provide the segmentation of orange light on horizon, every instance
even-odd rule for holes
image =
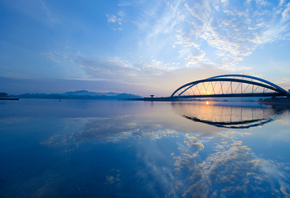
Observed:
[[[206,104],[209,105],[209,101],[206,101]]]

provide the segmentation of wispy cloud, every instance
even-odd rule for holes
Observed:
[[[197,67],[180,68],[179,63],[167,63],[157,60],[152,60],[147,62],[142,60],[136,61],[132,61],[116,57],[100,58],[82,55],[80,54],[65,53],[65,54],[54,52],[46,52],[42,54],[47,57],[52,61],[56,63],[60,66],[70,70],[81,70],[86,74],[84,75],[79,74],[79,78],[84,79],[91,80],[95,79],[110,82],[130,84],[137,86],[147,87],[147,89],[151,89],[151,93],[154,92],[160,94],[159,96],[170,95],[174,90],[178,86],[194,79],[201,79],[223,72],[212,64],[205,64],[199,63]],[[199,59],[202,59],[203,55],[192,57],[189,63],[195,64]]]
[[[46,56],[51,60],[58,63],[65,62],[70,62],[84,68],[87,72],[93,76],[102,76],[110,78],[115,75],[120,77],[125,76],[147,76],[147,74],[154,75],[158,75],[163,72],[170,71],[177,69],[177,66],[174,64],[166,64],[161,61],[153,60],[150,62],[145,62],[141,61],[133,62],[126,60],[121,59],[117,57],[105,58],[100,59],[76,54],[64,54],[52,52],[45,52],[41,54]]]
[[[290,3],[289,3],[285,6],[287,7],[283,10],[282,15],[282,21],[285,22],[289,20],[290,18]]]
[[[187,24],[194,30],[186,37],[192,39],[187,42],[197,43],[201,43],[202,40],[206,41],[209,46],[215,49],[215,57],[212,59],[225,65],[230,65],[233,67],[239,62],[243,60],[243,57],[248,56],[261,45],[281,39],[288,39],[282,36],[289,29],[288,25],[283,24],[285,18],[287,14],[283,14],[274,12],[278,9],[279,5],[276,5],[272,2],[263,1],[249,2],[243,5],[235,5],[225,1],[221,5],[217,2],[208,3],[207,1],[196,3],[190,5],[187,3],[184,4],[184,10],[189,12],[191,16],[188,17],[191,23],[186,23],[185,28]],[[203,51],[207,51],[202,44],[194,47],[200,49],[204,49]],[[281,13],[288,13],[288,7],[284,7],[284,11]],[[258,9],[254,7],[263,7],[263,9]]]
[[[122,21],[123,21],[122,17],[114,15],[106,15],[107,17],[107,22],[110,23],[119,23],[117,24],[122,25]]]
[[[150,3],[141,2],[129,5],[134,7],[143,6],[140,13],[132,20],[128,14],[128,21],[136,25],[142,33],[142,40],[140,37],[138,48],[137,55],[142,54],[142,56],[154,59],[159,56],[163,62],[162,56],[165,52],[172,60],[172,57],[179,61],[181,67],[196,67],[200,64],[204,64],[213,63],[221,68],[234,70],[238,70],[237,65],[247,56],[251,55],[256,49],[265,44],[289,38],[285,33],[290,29],[287,23],[289,16],[289,10],[290,6],[283,1],[275,2],[264,0],[241,2],[240,3],[227,1],[195,1],[193,2],[176,0],[166,4],[158,1],[153,7]],[[117,22],[117,17],[110,18],[111,21]]]
[[[117,14],[111,14],[113,15],[107,14],[106,15],[108,24],[109,23],[114,24],[113,28],[111,29],[116,30],[123,30],[122,26],[123,26],[124,19],[126,16],[125,12],[120,10]]]
[[[183,65],[193,67],[201,63],[215,62],[215,64],[222,65],[227,69],[229,68],[236,69],[237,64],[242,61],[245,57],[251,55],[256,49],[265,44],[274,42],[278,40],[289,39],[289,35],[285,34],[289,29],[289,25],[286,23],[289,17],[289,3],[285,5],[284,1],[276,2],[262,0],[257,1],[248,1],[244,3],[235,3],[227,1],[197,1],[193,2],[185,1],[172,1],[166,5],[158,3],[154,8],[140,14],[140,19],[135,20],[135,24],[137,24],[140,30],[146,33],[142,40],[139,41],[142,53],[151,57],[164,51],[170,54],[175,52]]]
[[[68,58],[68,56],[64,54],[57,53],[47,52],[43,52],[42,54],[47,57],[54,62],[59,63],[61,63],[67,60]]]
[[[289,35],[285,34],[289,28],[286,22],[289,14],[289,5],[282,1],[278,2],[262,1],[252,1],[242,2],[235,4],[229,1],[198,1],[192,2],[188,1],[177,0],[167,3],[160,1],[153,4],[145,1],[135,1],[128,4],[121,4],[117,5],[116,13],[106,14],[107,21],[114,30],[123,30],[126,35],[126,40],[122,40],[122,45],[126,44],[130,47],[131,51],[126,51],[128,46],[123,46],[125,53],[100,58],[92,56],[82,55],[70,55],[67,57],[63,55],[51,54],[45,54],[53,61],[58,62],[62,59],[80,67],[90,76],[111,80],[116,78],[120,81],[132,83],[144,79],[144,83],[155,76],[162,75],[168,72],[175,71],[186,68],[197,68],[206,65],[224,70],[237,72],[246,70],[250,71],[253,68],[245,66],[238,66],[245,56],[249,56],[258,48],[267,43],[272,43],[278,40],[288,39]],[[132,15],[131,9],[135,9],[139,12]]]
[[[50,10],[43,0],[41,0],[42,10],[43,8],[45,15],[46,13],[46,19],[47,23],[49,26],[53,26],[54,24],[58,23],[58,21],[51,11]]]
[[[256,50],[267,44],[290,38],[289,32],[289,10],[290,4],[285,1],[276,2],[268,1],[250,1],[242,2],[222,1],[201,1],[175,0],[170,2],[158,1],[132,1],[115,5],[114,9],[104,12],[101,24],[106,31],[117,30],[122,30],[122,32],[112,32],[108,34],[99,34],[100,30],[87,22],[74,22],[80,27],[81,31],[68,31],[67,41],[60,41],[59,48],[46,50],[43,54],[53,61],[64,67],[61,63],[70,64],[65,71],[77,70],[76,75],[86,73],[82,78],[100,79],[139,84],[158,87],[170,85],[168,76],[176,80],[175,84],[193,80],[201,71],[196,68],[211,68],[220,73],[233,72],[251,72],[254,68],[242,63],[245,57],[250,56]],[[56,22],[50,5],[42,1],[41,5],[46,17],[52,24]],[[67,45],[68,42],[73,49],[62,49],[61,45]],[[187,73],[191,69],[196,69],[189,74],[181,74],[180,70]],[[73,40],[79,33],[80,41]],[[60,53],[50,53],[56,51]]]

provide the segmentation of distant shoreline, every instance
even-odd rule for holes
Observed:
[[[18,98],[43,99],[60,99],[58,100],[67,99],[82,99],[101,100],[115,100],[124,99],[137,98],[141,98],[141,96],[125,93],[116,93],[112,92],[104,93],[91,92],[84,90],[80,90],[80,91],[61,93],[46,94],[44,93],[30,93],[15,95],[9,95],[5,98],[11,97],[9,98]]]
[[[8,98],[0,98],[0,100],[19,100],[19,98],[12,98],[6,97]]]
[[[256,102],[262,104],[270,105],[274,104],[281,105],[290,105],[290,98],[288,97],[278,98],[271,98],[255,100],[248,100],[250,101],[244,100],[227,100],[229,99],[221,100],[216,100],[211,98],[209,99],[197,99],[187,100],[178,98],[170,97],[146,97],[142,98],[133,98],[128,100],[146,101],[204,101],[227,102]]]

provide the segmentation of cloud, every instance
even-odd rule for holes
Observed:
[[[73,63],[82,67],[87,71],[87,73],[93,77],[98,77],[106,79],[111,80],[115,79],[116,80],[129,82],[136,78],[140,79],[141,78],[145,79],[149,77],[153,78],[155,76],[160,76],[163,72],[167,71],[174,70],[174,65],[169,66],[161,62],[162,61],[153,60],[149,63],[145,63],[141,61],[135,62],[131,62],[126,60],[122,60],[118,58],[95,59],[79,56],[73,60]]]
[[[203,74],[199,77],[197,73],[201,72],[198,68],[207,68],[214,69],[216,73],[207,70],[208,76],[222,73],[250,71],[254,68],[239,64],[256,50],[268,43],[273,43],[280,40],[290,39],[286,34],[290,27],[285,21],[289,14],[289,5],[284,2],[258,1],[237,2],[225,1],[190,1],[177,0],[168,2],[158,1],[134,1],[117,5],[115,13],[106,13],[106,21],[113,30],[124,30],[121,37],[114,41],[111,47],[115,50],[113,55],[110,50],[104,49],[104,54],[98,50],[90,55],[46,52],[47,56],[53,61],[58,63],[62,60],[73,65],[68,69],[77,68],[84,71],[86,75],[79,78],[99,79],[130,84],[144,85],[161,92],[166,93],[160,88],[165,85],[164,90],[169,90],[169,83],[173,87],[184,82],[202,78]],[[169,75],[171,80],[176,82],[169,82]],[[181,75],[176,77],[172,74]],[[190,72],[190,76],[185,72]]]
[[[107,15],[108,20],[106,20],[110,23],[115,23],[117,21],[117,17],[114,15],[111,16]]]
[[[194,1],[185,0],[161,1],[123,1],[118,4],[111,4],[109,9],[101,13],[102,17],[96,19],[94,14],[86,12],[73,13],[73,6],[78,7],[77,3],[68,9],[60,9],[64,4],[57,4],[41,1],[35,3],[31,1],[25,2],[12,3],[8,1],[3,2],[4,6],[8,8],[13,16],[18,13],[27,16],[18,25],[13,26],[13,29],[6,29],[6,38],[4,42],[9,42],[16,47],[10,53],[15,53],[16,49],[23,54],[25,48],[40,54],[37,50],[42,49],[47,57],[57,63],[63,63],[64,59],[67,63],[75,64],[71,67],[58,64],[61,68],[57,71],[51,68],[52,74],[43,71],[41,75],[50,77],[56,73],[67,76],[75,69],[74,65],[82,65],[81,69],[75,71],[75,76],[79,75],[79,78],[98,76],[109,78],[110,74],[115,78],[120,75],[122,80],[127,81],[123,75],[128,72],[128,83],[137,78],[144,79],[143,84],[152,79],[151,75],[155,77],[165,75],[171,72],[188,68],[197,68],[206,65],[217,68],[223,73],[229,70],[237,72],[244,70],[240,64],[245,57],[249,56],[256,50],[267,44],[289,39],[289,15],[290,3],[284,0],[276,1],[248,1],[244,2],[215,0],[211,1],[198,0]],[[87,10],[86,6],[92,6],[92,13],[103,9],[98,5],[85,5],[81,7]],[[48,25],[47,30],[40,28],[32,28],[33,21],[37,22],[37,26]],[[28,39],[35,34],[36,41],[27,46]],[[35,65],[26,63],[29,70],[34,71],[36,77]],[[82,55],[67,53],[74,50],[82,51]],[[121,32],[112,32],[107,34],[108,27],[114,30],[124,30]],[[23,26],[27,29],[20,35],[16,34]],[[84,70],[89,74],[84,77],[79,70]],[[33,63],[41,58],[29,58]],[[17,47],[22,43],[23,50]],[[61,20],[61,26],[55,25]],[[71,49],[63,48],[69,45]],[[8,70],[12,73],[11,66]],[[8,41],[13,38],[14,42]],[[63,52],[57,54],[52,52]],[[9,31],[14,33],[9,35]],[[100,72],[104,68],[104,73]]]
[[[188,53],[183,53],[185,60],[187,66],[210,60],[217,63],[234,68],[238,63],[242,61],[244,57],[251,55],[259,46],[279,40],[288,39],[285,35],[289,28],[289,26],[283,23],[287,20],[289,13],[289,4],[285,5],[281,2],[278,5],[273,2],[263,1],[248,2],[243,5],[239,5],[226,1],[222,1],[222,5],[217,1],[210,2],[206,1],[197,1],[193,3],[186,1],[178,7],[180,15],[186,16],[184,21],[178,21],[176,26],[180,28],[177,34],[178,41],[174,44],[175,47],[179,45],[183,48],[180,50],[184,52],[184,48],[189,48]],[[187,57],[196,55],[190,54],[196,50],[204,52],[203,59],[193,62]],[[203,43],[204,41],[215,50],[213,54],[209,54],[209,50]],[[277,12],[282,9],[283,12]]]
[[[67,61],[68,57],[67,55],[63,54],[48,52],[43,52],[42,54],[46,56],[51,60],[54,62],[59,63],[63,63],[61,62]]]
[[[58,20],[56,18],[50,10],[43,0],[41,0],[42,10],[43,8],[45,15],[46,13],[46,20],[48,25],[51,26],[52,26],[58,23]]]
[[[203,58],[204,59],[205,54],[204,52],[198,55],[191,55],[193,54],[187,55],[189,56],[184,59],[187,61],[186,66],[189,67],[192,65],[197,65],[197,63],[202,62]]]
[[[107,21],[109,24],[113,24],[113,27],[112,28],[114,31],[119,30],[123,30],[123,27],[121,27],[125,24],[123,24],[125,20],[126,14],[124,11],[121,10],[116,13],[118,14],[109,15],[111,14],[106,14],[107,20]],[[118,6],[122,7],[121,5]]]
[[[179,65],[175,64],[168,64],[161,62],[163,61],[152,60],[152,62],[144,62],[140,61],[136,62],[131,62],[126,60],[122,60],[117,58],[99,59],[95,59],[84,57],[78,56],[73,59],[73,63],[81,67],[86,71],[87,75],[91,78],[96,78],[114,82],[128,83],[130,84],[146,86],[153,92],[160,94],[160,96],[166,96],[172,93],[176,87],[188,82],[198,79],[204,78],[219,73],[224,73],[220,69],[216,68],[212,65],[198,64],[198,69],[196,68],[178,69]],[[203,55],[199,55],[201,56],[189,57],[192,64],[197,62],[198,60],[202,59]]]
[[[77,54],[64,54],[52,52],[46,52],[42,54],[46,56],[51,60],[57,63],[61,66],[66,65],[71,65],[67,68],[71,70],[75,68],[82,71],[86,74],[78,77],[81,79],[94,80],[102,80],[109,83],[119,83],[123,85],[123,89],[127,89],[128,85],[140,86],[142,91],[141,95],[154,94],[160,96],[169,96],[175,89],[183,84],[199,79],[205,78],[226,72],[213,63],[204,64],[200,61],[204,59],[204,53],[193,55],[187,56],[189,67],[184,69],[180,69],[180,65],[176,63],[165,63],[159,60],[153,60],[146,62],[141,60],[137,61],[132,61],[115,57],[101,58],[94,57]],[[246,68],[238,68],[244,72]],[[195,64],[194,69],[191,64]],[[137,94],[141,94],[138,91]]]
[[[107,58],[95,58],[81,55],[69,54],[64,54],[52,52],[44,52],[43,55],[48,57],[52,61],[62,65],[65,64],[71,64],[86,72],[86,76],[81,77],[90,80],[96,79],[99,80],[104,80],[110,82],[116,82],[132,84],[136,85],[143,85],[149,87],[154,84],[157,86],[159,86],[152,81],[157,81],[163,77],[166,73],[170,73],[174,71],[178,68],[178,64],[166,64],[161,61],[152,59],[150,62],[139,61],[133,62],[115,57]]]
[[[123,18],[121,16],[111,15],[106,15],[107,17],[107,22],[110,23],[119,23],[117,24],[122,25]]]
[[[287,6],[282,13],[282,22],[285,22],[289,20],[290,18],[290,3],[288,3]]]

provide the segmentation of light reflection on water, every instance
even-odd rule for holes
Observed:
[[[70,101],[38,100],[22,100],[17,103],[13,101],[1,102],[0,106],[3,110],[0,115],[0,155],[1,159],[0,170],[0,195],[6,197],[106,197],[110,196],[125,197],[255,197],[288,197],[290,192],[289,178],[290,158],[288,154],[290,138],[289,109],[282,107],[261,106],[253,103],[246,104],[242,103],[212,103],[208,105],[197,102],[168,103],[163,102],[105,101]]]
[[[201,103],[195,104],[183,102],[179,103],[177,102],[172,104],[177,113],[190,120],[211,125],[218,127],[229,128],[241,128],[239,129],[254,127],[263,125],[269,122],[274,120],[277,116],[283,113],[287,109],[283,108],[268,108],[256,106],[249,107],[247,106],[231,106],[217,105],[219,104],[213,105],[204,105]]]

